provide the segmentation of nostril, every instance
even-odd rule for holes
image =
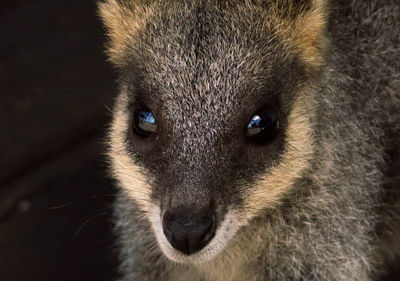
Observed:
[[[172,242],[174,238],[173,234],[169,231],[167,227],[163,226],[163,230],[166,237],[169,242],[172,243]]]
[[[170,212],[166,212],[163,219],[163,228],[165,236],[174,248],[188,255],[195,253],[205,247],[211,240],[214,236],[215,232],[215,216],[206,215],[200,216],[191,214],[186,211],[184,212],[178,212],[174,213]]]
[[[167,212],[166,212],[163,219],[163,231],[168,241],[172,244],[173,244],[173,241],[174,237],[171,231],[170,230],[174,217],[173,215]]]
[[[164,217],[164,221],[168,221],[169,222],[174,221],[175,217],[175,215],[171,212],[165,212]]]
[[[207,244],[208,244],[208,242],[212,239],[214,235],[213,231],[211,231],[211,228],[205,235],[202,241],[202,243]]]

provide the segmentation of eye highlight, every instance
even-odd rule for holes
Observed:
[[[148,137],[153,134],[156,133],[157,129],[157,125],[156,120],[153,114],[150,110],[146,110],[142,109],[140,110],[136,110],[134,114],[134,116],[133,125],[132,125],[134,133],[142,137]]]
[[[276,135],[279,129],[279,117],[277,111],[273,109],[269,108],[262,108],[253,115],[250,120],[247,126],[246,135],[249,139],[253,140],[259,143],[265,143],[272,140]]]

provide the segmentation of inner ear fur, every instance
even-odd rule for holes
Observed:
[[[268,8],[259,15],[265,17],[266,24],[265,27],[273,29],[280,38],[292,45],[297,49],[303,62],[312,67],[319,67],[323,62],[323,58],[327,43],[325,32],[328,14],[327,0],[314,0],[295,2],[299,0],[261,0],[263,6]],[[126,53],[124,49],[134,40],[137,33],[154,13],[154,1],[144,0],[106,0],[98,3],[98,9],[101,17],[106,28],[109,39],[107,46],[107,51],[110,61],[118,66],[123,65],[125,60],[124,55]],[[257,3],[257,0],[245,0],[246,5],[251,5]]]
[[[124,49],[135,36],[140,28],[146,23],[146,19],[152,14],[152,9],[148,0],[139,0],[135,1],[131,0],[105,0],[107,1],[98,2],[98,10],[106,29],[109,40],[107,44],[107,52],[111,62],[118,66],[123,64],[124,60]]]
[[[328,15],[328,8],[325,0],[313,0],[312,3],[311,9],[304,13],[297,16],[293,23],[292,36],[294,43],[300,50],[302,59],[305,63],[318,68],[323,62],[323,58],[327,44],[327,39],[325,33]]]

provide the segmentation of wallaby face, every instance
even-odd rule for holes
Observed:
[[[344,75],[336,80],[326,58],[330,47],[330,39],[327,35],[328,1],[320,0],[210,1],[158,1],[108,0],[98,5],[109,34],[108,55],[119,71],[120,92],[117,99],[109,138],[112,175],[118,180],[124,204],[119,204],[117,227],[125,229],[121,235],[124,244],[124,264],[140,268],[133,276],[146,276],[147,280],[165,280],[157,274],[173,277],[193,266],[205,280],[265,280],[262,276],[270,276],[274,281],[273,269],[291,262],[284,279],[310,271],[309,276],[323,276],[328,281],[335,272],[331,259],[338,259],[337,265],[346,260],[340,242],[361,235],[351,227],[332,233],[331,244],[324,242],[323,230],[342,220],[345,226],[359,199],[338,207],[350,197],[343,192],[343,199],[333,195],[338,189],[335,185],[351,186],[345,165],[340,179],[333,171],[341,170],[342,157],[354,150],[341,145],[352,141],[351,135],[347,141],[344,127],[361,128],[346,106],[345,88],[351,80]],[[244,258],[237,258],[238,267],[254,257],[260,264],[242,272],[222,262],[231,256],[240,257],[242,249]],[[232,276],[219,279],[202,266],[213,262]],[[153,260],[161,268],[146,274],[143,264],[151,264]],[[169,269],[169,262],[181,264],[188,267]],[[356,268],[363,258],[354,257],[357,261],[346,265]],[[358,247],[361,243],[354,247],[367,256],[369,248]],[[372,196],[364,195],[365,205],[372,204]],[[313,262],[324,269],[313,271]],[[356,187],[362,189],[368,183],[358,183]],[[237,241],[251,245],[241,248]],[[134,226],[135,216],[142,224]],[[337,121],[335,125],[330,124],[331,119]]]
[[[124,56],[121,83],[122,91],[118,108],[122,117],[114,122],[112,140],[112,151],[122,154],[136,176],[141,178],[138,184],[135,178],[129,179],[130,168],[119,169],[121,160],[113,156],[115,175],[127,181],[123,186],[132,197],[148,214],[161,248],[168,257],[177,262],[195,262],[210,259],[219,253],[240,226],[244,224],[260,210],[271,207],[290,187],[293,175],[288,174],[284,182],[278,178],[290,164],[298,174],[304,168],[311,140],[308,116],[298,114],[295,103],[299,95],[311,95],[303,92],[306,84],[311,84],[311,74],[314,66],[301,58],[306,46],[298,46],[296,40],[286,41],[290,34],[279,34],[280,30],[259,13],[279,11],[277,7],[266,8],[255,6],[249,18],[240,18],[240,10],[245,7],[237,2],[232,7],[222,3],[210,5],[168,3],[159,5],[165,7],[165,13],[151,16],[151,21],[138,28],[117,56]],[[312,13],[305,5],[301,10],[276,16],[295,25],[299,12]],[[291,128],[304,126],[302,135],[294,136]],[[298,153],[299,159],[293,158],[292,153]],[[108,14],[105,5],[102,12]],[[305,151],[296,150],[305,146]],[[321,36],[322,30],[314,36]]]

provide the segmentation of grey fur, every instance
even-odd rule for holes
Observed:
[[[129,95],[129,101],[117,102],[116,113],[122,110],[131,119],[131,105],[137,100],[145,101],[159,117],[161,130],[159,139],[147,141],[136,139],[127,131],[122,153],[130,156],[132,162],[141,167],[141,173],[151,189],[151,200],[155,205],[180,207],[183,203],[193,208],[203,208],[211,197],[216,203],[218,220],[222,221],[229,206],[235,206],[240,212],[248,194],[261,177],[278,164],[288,145],[286,130],[291,121],[288,117],[297,100],[298,89],[312,80],[315,104],[306,114],[312,125],[312,139],[315,149],[310,155],[310,165],[274,207],[268,207],[240,228],[228,246],[212,261],[194,265],[173,263],[160,250],[149,221],[149,217],[127,193],[128,186],[123,186],[115,205],[116,229],[121,256],[121,281],[165,280],[220,281],[227,280],[377,280],[400,255],[399,190],[400,148],[400,3],[394,0],[331,1],[327,34],[330,43],[322,66],[315,70],[303,63],[297,52],[277,39],[271,30],[260,33],[259,7],[277,1],[231,1],[230,5],[216,9],[215,0],[196,1],[179,5],[172,12],[167,1],[152,3],[156,13],[136,35],[128,38],[121,55],[124,63],[119,65],[121,90]],[[237,128],[244,125],[260,103],[278,103],[282,112],[282,134],[271,146],[244,148],[250,146],[236,134]],[[300,14],[308,9],[309,1],[293,1]],[[110,153],[111,160],[118,157],[114,152]],[[234,12],[245,12],[239,18]],[[127,5],[130,1],[119,0]]]

